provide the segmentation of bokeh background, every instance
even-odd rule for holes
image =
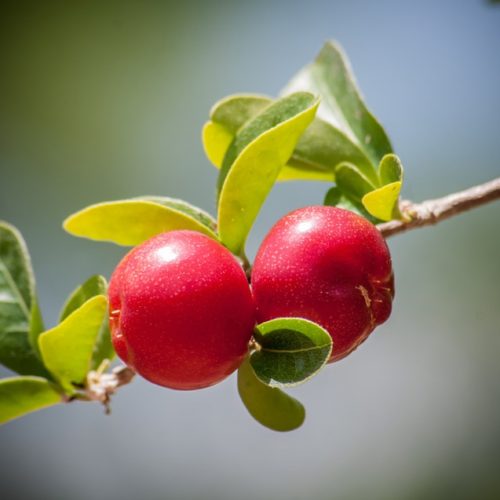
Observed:
[[[405,196],[417,200],[439,196],[500,175],[500,7],[482,0],[377,1],[361,0],[155,2],[150,1],[4,2],[0,4],[0,217],[16,225],[25,235],[32,255],[46,323],[52,325],[67,293],[96,271],[109,276],[125,249],[76,239],[62,232],[61,221],[69,214],[93,202],[147,194],[181,197],[214,213],[216,173],[203,154],[199,133],[212,103],[227,94],[246,91],[274,95],[298,69],[313,58],[327,38],[337,38],[345,47],[368,103],[386,127],[406,168]],[[2,499],[145,499],[242,499],[499,499],[500,495],[500,203],[470,212],[433,228],[419,230],[390,239],[397,281],[397,296],[392,317],[351,357],[326,369],[311,382],[291,392],[306,405],[309,415],[303,428],[290,434],[273,433],[253,421],[237,398],[234,376],[217,386],[200,392],[174,392],[137,380],[114,397],[112,417],[105,417],[100,406],[81,403],[50,408],[0,428],[0,485]],[[249,238],[251,256],[271,224],[290,209],[320,202],[327,187],[318,183],[277,185]]]

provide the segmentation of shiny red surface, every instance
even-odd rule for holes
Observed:
[[[196,389],[213,385],[226,377],[238,367],[246,353],[255,321],[255,309],[248,282],[240,265],[229,251],[215,241],[199,233],[188,231],[173,231],[158,235],[132,250],[119,264],[112,276],[109,289],[110,309],[110,321],[113,343],[120,358],[145,378],[157,384],[176,389]]]
[[[318,323],[330,333],[334,344],[331,361],[336,361],[346,356],[365,340],[374,328],[388,319],[394,294],[394,283],[389,250],[378,230],[367,220],[347,210],[323,206],[311,206],[293,212],[284,217],[272,228],[259,249],[252,272],[252,288],[257,308],[257,318],[260,323],[278,317],[301,317]]]

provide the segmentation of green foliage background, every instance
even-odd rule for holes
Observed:
[[[108,276],[124,250],[73,238],[62,232],[61,223],[67,215],[91,203],[148,194],[184,198],[214,214],[216,171],[203,155],[200,136],[211,105],[225,95],[242,91],[276,95],[284,83],[317,53],[326,38],[336,38],[344,44],[370,108],[384,124],[405,166],[405,196],[417,199],[435,197],[499,175],[500,89],[500,9],[485,2],[318,1],[305,2],[3,2],[0,8],[0,217],[16,225],[24,233],[31,251],[47,327],[54,325],[61,303],[74,286],[96,272]],[[213,389],[192,393],[167,391],[137,380],[114,400],[112,418],[105,418],[97,405],[73,404],[46,410],[0,428],[0,476],[7,499],[54,498],[292,499],[367,498],[497,498],[500,494],[498,463],[500,459],[500,401],[499,230],[499,204],[469,213],[433,229],[420,230],[390,241],[398,281],[394,316],[352,357],[324,370],[312,383],[290,391],[308,407],[307,424],[294,434],[276,435],[254,423],[237,400],[235,376]],[[251,256],[271,224],[290,209],[323,200],[324,184],[277,185],[250,235],[248,247]]]

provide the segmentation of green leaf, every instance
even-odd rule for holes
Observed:
[[[220,168],[227,150],[234,139],[234,135],[224,126],[214,122],[209,121],[204,124],[202,131],[202,141],[205,153],[210,161],[216,168]]]
[[[201,221],[206,215],[200,210],[197,217],[187,211],[185,205],[181,205],[179,201],[162,198],[149,197],[155,201],[144,198],[106,202],[92,205],[72,215],[65,220],[63,226],[66,231],[74,235],[100,241],[110,241],[117,244],[127,246],[137,245],[162,232],[184,229],[198,231],[216,239],[217,237],[211,228]],[[170,200],[170,207],[166,200]]]
[[[272,103],[271,99],[263,96],[250,94],[246,95],[238,94],[226,97],[217,102],[212,108],[210,112],[210,121],[205,124],[202,133],[203,144],[205,152],[210,160],[217,168],[221,167],[226,153],[234,139],[237,131]]]
[[[255,328],[254,337],[260,348],[251,354],[250,362],[258,378],[267,385],[284,387],[297,385],[304,382],[312,377],[323,367],[330,357],[332,350],[332,340],[327,331],[315,323],[301,318],[277,318],[259,325]]]
[[[388,154],[383,157],[381,161],[378,169],[378,173],[380,180],[382,186],[395,182],[402,181],[403,177],[403,169],[402,164],[398,156],[394,154]]]
[[[214,218],[207,212],[183,200],[168,197],[152,196],[144,196],[137,199],[154,202],[166,207],[186,214],[205,226],[213,232],[216,231],[217,224]]]
[[[263,383],[257,378],[251,365],[247,357],[238,370],[238,391],[242,401],[249,412],[259,423],[273,430],[284,432],[296,429],[303,424],[305,417],[305,410],[301,403],[277,388],[271,387]]]
[[[359,147],[348,138],[342,131],[317,116],[301,137],[288,164],[289,167],[301,168],[301,177],[297,174],[297,178],[307,179],[317,171],[323,172],[323,178],[319,180],[333,181],[335,177],[335,170],[338,163],[348,162],[356,165],[360,171],[369,178],[374,176],[374,170],[370,161]]]
[[[73,384],[82,384],[85,380],[86,375],[92,367],[92,360],[94,348],[107,310],[107,298],[100,295],[91,298],[68,316],[56,327],[41,334],[39,338],[40,349],[46,366],[59,382],[68,393],[74,392]]]
[[[81,285],[74,290],[68,299],[64,306],[60,316],[60,321],[63,321],[67,316],[80,307],[87,301],[93,297],[99,295],[106,295],[108,286],[105,277],[98,275],[94,275]],[[112,344],[108,318],[106,314],[103,320],[93,351],[93,355],[91,365],[91,369],[97,369],[103,360],[107,359],[111,361],[115,356],[115,352]]]
[[[38,336],[44,331],[44,327],[43,320],[40,308],[38,302],[38,300],[35,289],[33,293],[31,305],[31,315],[30,322],[29,339],[32,347],[35,351],[39,359],[41,359],[41,357],[38,346]]]
[[[316,118],[301,137],[288,163],[279,174],[278,181],[297,180],[315,180],[332,182],[335,166],[342,161],[347,161],[360,165],[361,169],[373,170],[371,163],[364,153],[339,130],[322,120]],[[203,140],[205,151],[210,160],[218,169],[222,165],[224,156],[237,132],[247,122],[272,103],[271,99],[265,97],[252,95],[234,95],[221,100],[213,108],[211,114],[211,121],[206,124],[203,130]]]
[[[396,219],[401,219],[402,215],[399,209],[399,197],[402,185],[403,175],[403,168],[400,159],[394,154],[388,154],[383,157],[378,168],[378,174],[382,187],[363,194],[362,199],[362,205],[371,215],[380,220],[385,221]]]
[[[297,93],[276,102],[251,121],[238,133],[226,154],[219,176],[220,193],[218,207],[218,225],[221,241],[234,253],[238,255],[243,252],[245,241],[262,205],[273,186],[283,166],[287,163],[300,136],[311,122],[318,106],[318,101],[309,93]]]
[[[340,205],[343,201],[344,196],[342,192],[338,187],[334,186],[328,190],[325,196],[323,204],[327,206],[340,206]]]
[[[357,168],[356,166],[348,163],[341,163],[336,170],[336,184],[344,194],[353,200],[359,202],[365,194],[373,190],[376,186],[371,183]]]
[[[38,375],[45,376],[49,375],[38,356],[34,343],[42,326],[42,322],[35,296],[35,284],[29,254],[25,243],[20,233],[13,226],[0,221],[0,363],[12,370],[24,375]]]
[[[300,92],[279,100],[270,105],[248,122],[237,132],[233,141],[227,151],[222,164],[218,179],[218,190],[220,191],[228,174],[230,169],[237,158],[243,151],[248,146],[260,136],[277,128],[287,122],[293,120],[296,116],[313,107],[318,105],[317,101],[313,95],[305,92]],[[280,165],[280,169],[285,165],[293,152],[293,148],[287,153],[285,161]],[[296,142],[307,126],[311,122],[313,117],[311,117],[306,126],[303,127],[300,133],[294,142]]]
[[[329,41],[324,46],[313,63],[308,65],[299,72],[288,85],[283,93],[287,94],[299,90],[308,91],[320,96],[322,102],[318,112],[318,117],[331,124],[342,132],[365,153],[373,165],[378,165],[383,156],[392,152],[391,144],[383,128],[365,105],[358,88],[348,60],[341,47],[333,41]],[[364,173],[374,180],[374,176]]]
[[[100,295],[107,295],[107,281],[102,275],[94,275],[73,291],[68,298],[61,311],[59,321],[61,322],[73,312],[80,307],[91,298]]]
[[[372,216],[364,207],[361,202],[355,201],[349,198],[336,186],[333,186],[327,193],[324,200],[324,205],[331,206],[336,206],[336,207],[351,211],[365,218],[374,224],[377,224],[380,220]]]
[[[389,221],[393,219],[400,219],[402,216],[399,210],[398,204],[401,187],[401,182],[397,181],[386,185],[368,193],[362,198],[362,203],[368,212],[375,217],[383,221]]]
[[[117,356],[113,346],[109,326],[109,320],[107,314],[103,321],[96,340],[94,347],[90,366],[91,370],[97,370],[104,360],[112,361]]]
[[[33,412],[47,407],[62,402],[62,396],[50,382],[46,379],[41,377],[28,376],[14,377],[0,380],[0,425],[31,412]]]
[[[235,94],[222,99],[213,106],[210,112],[210,118],[213,122],[224,126],[233,136],[250,120],[259,114],[272,103],[272,99],[266,96],[250,94]]]

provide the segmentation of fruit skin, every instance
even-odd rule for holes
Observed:
[[[328,206],[310,206],[292,212],[278,221],[265,238],[257,254],[251,276],[252,288],[257,308],[257,321],[261,322],[280,317],[301,317],[318,323],[330,333],[333,343],[332,361],[339,360],[346,356],[365,340],[374,328],[388,319],[394,294],[394,282],[390,254],[384,239],[374,225],[362,217],[350,211]]]
[[[171,231],[154,237],[135,248],[121,261],[111,277],[109,289],[110,313],[110,325],[114,347],[119,357],[128,365],[149,381],[169,388],[186,390],[208,387],[222,380],[234,371],[244,359],[255,322],[255,306],[244,271],[233,255],[219,243],[200,233],[189,231]]]

